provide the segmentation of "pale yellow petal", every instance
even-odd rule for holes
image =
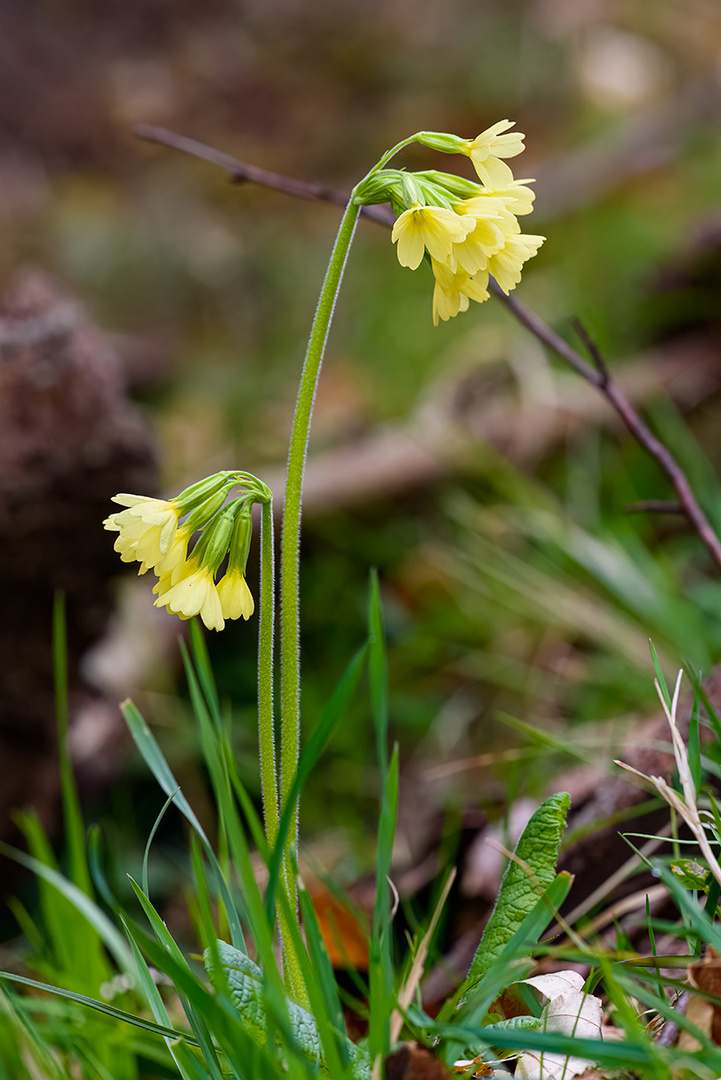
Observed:
[[[480,179],[489,189],[497,189],[506,187],[514,180],[511,168],[503,161],[498,158],[487,155],[471,154],[472,162]]]
[[[422,233],[416,226],[415,217],[415,212],[413,208],[404,212],[395,223],[392,232],[392,240],[397,243],[397,256],[401,265],[414,269],[419,266],[424,254],[424,245]]]

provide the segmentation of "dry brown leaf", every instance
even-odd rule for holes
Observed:
[[[721,956],[709,945],[703,957],[699,962],[688,965],[688,978],[691,986],[721,999]],[[691,994],[685,1016],[713,1040],[717,1045],[721,1045],[721,1006],[706,1000],[698,995]],[[700,1049],[702,1044],[690,1033],[682,1030],[679,1040],[679,1047],[688,1050]]]
[[[386,1080],[450,1080],[451,1074],[443,1063],[428,1049],[416,1043],[405,1043],[387,1057],[385,1063],[385,1074]]]

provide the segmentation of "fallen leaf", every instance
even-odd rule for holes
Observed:
[[[320,883],[311,882],[308,887],[316,914],[321,934],[333,967],[337,969],[353,969],[364,971],[368,969],[368,937],[360,922],[351,909]]]
[[[583,991],[584,978],[576,971],[563,971],[530,978],[522,981],[538,991],[547,1000],[542,1015],[544,1030],[584,1038],[601,1038],[602,1005],[598,998]],[[532,1050],[523,1052],[518,1059],[515,1076],[528,1080],[569,1080],[589,1070],[593,1065],[589,1060],[557,1053]]]
[[[721,999],[721,956],[709,945],[703,957],[699,962],[688,965],[688,976],[691,986]],[[692,993],[686,1011],[686,1017],[704,1033],[710,1036],[714,1043],[721,1046],[721,1006]],[[700,1049],[701,1045],[690,1032],[682,1031],[679,1037],[679,1047],[688,1050]]]
[[[443,1063],[428,1049],[416,1043],[406,1043],[387,1057],[385,1063],[385,1074],[386,1080],[450,1080],[451,1074]]]

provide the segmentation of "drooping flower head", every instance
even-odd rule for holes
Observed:
[[[154,587],[156,606],[163,606],[183,619],[199,615],[208,629],[223,629],[225,619],[249,618],[255,607],[244,577],[252,533],[251,508],[254,502],[269,502],[271,491],[256,478],[245,472],[222,472],[192,486],[172,500],[159,500],[142,496],[122,494],[113,499],[126,509],[109,516],[103,524],[106,529],[118,533],[114,546],[125,562],[140,562],[139,574],[153,568],[159,579]],[[228,570],[218,585],[215,578],[227,554],[229,557]],[[229,493],[239,485],[242,493],[226,504]],[[189,554],[188,549],[195,534],[199,535]]]
[[[388,152],[354,191],[354,197],[361,205],[390,201],[397,216],[392,232],[400,264],[414,270],[426,259],[434,273],[433,316],[435,324],[468,309],[470,299],[480,303],[489,297],[489,275],[506,293],[520,281],[522,267],[537,251],[545,238],[522,233],[517,218],[531,212],[534,198],[530,179],[516,180],[507,161],[523,152],[523,133],[508,130],[515,124],[505,119],[491,126],[471,141],[446,133],[420,132]],[[385,167],[391,155],[413,141],[446,154],[462,154],[470,158],[481,183],[438,171],[410,173]]]

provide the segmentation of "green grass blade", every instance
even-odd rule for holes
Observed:
[[[141,877],[143,891],[149,896],[148,873],[148,868],[151,845],[157,831],[168,809],[173,802],[180,788],[178,787],[174,792],[170,793],[158,814],[152,827],[145,845],[143,857]]]
[[[377,571],[372,570],[370,576],[368,621],[369,625],[369,658],[368,656],[371,706],[377,741],[377,755],[383,782],[388,766],[387,738],[388,734],[388,669],[379,581]]]
[[[378,837],[376,873],[376,895],[369,952],[369,996],[370,1000],[369,1047],[372,1061],[384,1060],[390,1051],[390,1020],[395,1004],[393,981],[394,970],[392,944],[392,901],[389,877],[395,833],[398,799],[399,765],[398,746],[393,751],[382,798]]]
[[[78,992],[96,994],[101,984],[112,975],[100,939],[74,903],[58,893],[57,889],[45,879],[38,878],[40,908],[49,947],[40,950],[35,959],[35,970],[44,977],[55,978],[63,985]],[[19,814],[16,820],[26,839],[30,856],[54,872],[60,872],[47,835],[36,813]]]
[[[169,930],[147,896],[132,878],[128,878],[158,941],[166,950],[176,964],[191,972],[190,966]],[[208,1030],[202,1017],[197,1016],[191,1004],[180,994],[181,1002],[196,1039],[203,1052],[212,1077],[216,1080],[221,1080],[220,1068]],[[126,928],[134,938],[135,933],[126,922]]]
[[[173,801],[200,838],[204,846],[217,877],[234,945],[242,951],[246,951],[245,943],[239,914],[215,854],[205,832],[175,779],[158,744],[141,714],[133,703],[128,700],[121,705],[121,709],[131,734],[141,754],[157,781],[168,797],[173,796]]]
[[[127,946],[122,936],[104,913],[90,897],[57,871],[28,855],[0,841],[0,852],[6,855],[22,865],[51,885],[75,907],[101,938],[121,969],[126,972],[132,972],[132,960]]]
[[[22,1008],[23,1002],[11,991],[9,986],[0,990],[0,1014],[9,1019],[12,1029],[7,1040],[3,1039],[2,1054],[3,1080],[14,1080],[25,1075],[28,1068],[27,1054],[32,1054],[32,1064],[36,1066],[38,1076],[42,1076],[44,1080],[69,1080],[69,1074],[60,1067],[52,1047],[32,1019]]]
[[[200,623],[197,619],[191,619],[190,624],[190,637],[193,657],[200,685],[211,717],[219,731],[222,727],[222,720],[216,685],[204,635]],[[185,660],[187,650],[181,638],[181,648]]]
[[[294,783],[286,803],[286,808],[281,818],[277,843],[269,864],[269,880],[266,892],[266,907],[269,913],[273,911],[282,862],[285,839],[293,816],[293,809],[310,773],[321,756],[335,729],[346,714],[362,673],[368,648],[364,645],[353,657],[331,697],[321,710],[315,727],[306,741],[301,753]]]
[[[126,700],[120,707],[132,737],[143,758],[167,797],[173,796],[175,804],[204,843],[207,849],[211,846],[200,823],[177,782],[158,744],[144,719],[132,701]]]
[[[69,744],[68,673],[67,638],[64,593],[56,593],[53,608],[53,663],[58,740],[58,750],[64,818],[64,829],[70,868],[70,879],[81,890],[91,896],[91,885],[85,849],[85,830],[73,770]]]
[[[184,1038],[191,1042],[195,1042],[187,1031],[181,1031],[155,1023],[99,1000],[16,974],[0,971],[0,979],[8,980],[73,1002],[87,1007],[115,1019],[163,1037]]]

